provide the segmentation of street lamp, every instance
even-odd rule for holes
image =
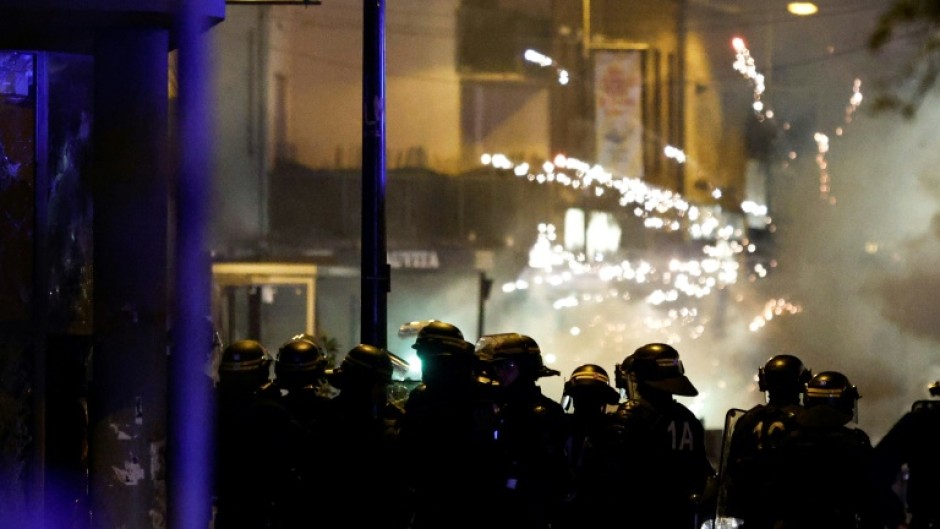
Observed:
[[[819,11],[817,5],[811,2],[790,2],[787,6],[788,13],[798,16],[810,16],[815,14]]]

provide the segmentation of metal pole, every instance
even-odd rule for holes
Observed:
[[[179,16],[179,123],[178,127],[179,169],[176,190],[175,316],[173,324],[169,372],[169,420],[167,488],[168,527],[172,529],[201,529],[208,526],[211,515],[211,474],[213,470],[212,431],[214,413],[210,378],[203,372],[211,349],[212,330],[210,322],[211,264],[207,241],[211,166],[210,71],[206,22],[198,8],[202,2],[183,2]]]
[[[167,133],[169,110],[167,93],[169,30],[157,27],[126,27],[103,28],[94,38],[94,119],[92,179],[94,208],[93,326],[94,348],[88,406],[89,422],[89,492],[93,528],[144,527],[151,522],[145,504],[159,511],[158,502],[162,502],[160,476],[150,476],[150,453],[158,461],[167,429],[167,369],[167,338],[169,295],[169,176]]]
[[[687,0],[677,0],[677,48],[676,55],[677,81],[676,98],[677,118],[676,145],[687,152],[689,146],[685,144],[686,78],[687,14]],[[685,164],[677,164],[677,191],[681,194],[686,194]]]
[[[582,0],[582,22],[583,26],[582,43],[582,55],[584,59],[589,58],[592,45],[591,28],[591,7],[590,0]]]
[[[489,298],[493,280],[488,278],[485,271],[479,271],[479,287],[478,310],[478,317],[477,336],[481,338],[484,334],[485,314],[485,308],[486,302]]]
[[[362,132],[362,203],[361,342],[385,348],[387,341],[387,294],[390,288],[390,274],[387,262],[385,223],[386,167],[385,82],[385,0],[364,0],[363,77],[362,95],[363,99]]]

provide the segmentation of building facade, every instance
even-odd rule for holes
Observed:
[[[440,1],[396,3],[387,7],[387,109],[388,175],[386,218],[391,281],[388,342],[397,354],[410,357],[409,343],[396,337],[399,323],[432,318],[453,320],[472,337],[482,326],[495,332],[523,321],[494,308],[480,325],[479,281],[482,274],[500,286],[515,282],[529,267],[529,254],[539,237],[539,224],[552,225],[575,253],[587,251],[583,233],[592,215],[620,234],[608,257],[660,244],[669,247],[694,238],[683,233],[649,233],[633,209],[619,204],[615,191],[600,198],[594,188],[538,183],[535,174],[559,155],[602,166],[616,178],[636,179],[651,189],[676,193],[693,204],[732,216],[739,214],[745,188],[747,92],[716,84],[714,70],[729,54],[696,29],[694,21],[726,14],[686,3],[581,1]],[[359,341],[358,294],[361,225],[362,13],[358,7],[327,5],[229,9],[226,22],[215,32],[220,102],[232,111],[220,113],[214,238],[216,262],[288,262],[316,264],[314,332],[334,337],[347,349]],[[261,304],[253,314],[278,313],[303,291],[297,283],[265,286],[262,276],[251,287],[219,294],[217,320],[227,339],[246,335],[251,304]],[[482,161],[502,154],[515,168],[502,170]],[[273,346],[288,336],[284,328],[263,335]],[[515,172],[524,164],[531,168],[532,178]],[[686,164],[668,153],[681,151]],[[243,314],[220,310],[238,306]]]

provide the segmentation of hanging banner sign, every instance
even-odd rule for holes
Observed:
[[[595,133],[597,162],[614,175],[635,178],[643,177],[643,159],[642,144],[643,130],[641,104],[642,98],[642,52],[637,50],[595,51],[594,58],[595,101]]]

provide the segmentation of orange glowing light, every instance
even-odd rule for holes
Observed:
[[[808,16],[816,14],[818,11],[817,5],[811,2],[790,2],[787,7],[788,12],[797,16]]]

